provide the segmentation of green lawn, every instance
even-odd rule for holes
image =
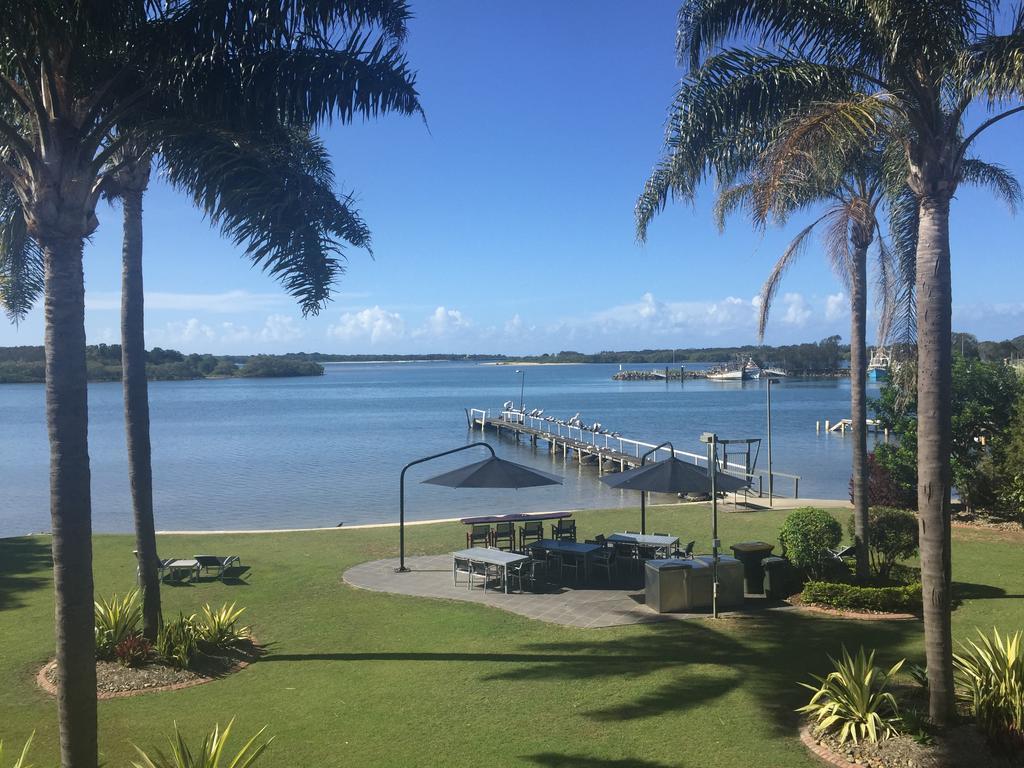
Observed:
[[[262,765],[271,766],[738,766],[815,766],[795,737],[794,709],[806,698],[794,682],[824,668],[826,653],[862,643],[880,649],[880,662],[921,654],[921,630],[918,622],[851,622],[784,611],[716,622],[710,619],[609,629],[579,630],[537,622],[479,605],[370,593],[346,587],[340,576],[350,564],[395,555],[397,531],[388,528],[275,534],[160,538],[163,555],[188,556],[201,551],[241,554],[251,568],[245,585],[206,583],[164,589],[165,614],[233,600],[247,607],[247,618],[269,650],[267,657],[238,674],[195,688],[99,703],[102,759],[107,767],[126,766],[132,743],[162,745],[174,722],[192,734],[237,715],[236,733],[246,736],[266,723],[276,740]],[[0,734],[10,746],[36,731],[35,763],[56,764],[56,711],[54,701],[35,686],[34,675],[52,653],[52,614],[48,538],[0,539]],[[955,530],[954,569],[960,603],[954,615],[955,637],[967,637],[975,626],[1013,629],[1024,623],[1024,574],[1020,553],[1024,535]],[[135,578],[130,536],[95,537],[97,593],[129,590]],[[721,515],[722,541],[774,539],[785,511]],[[698,537],[698,549],[706,548],[708,523],[704,508],[652,509],[649,527]],[[463,538],[462,525],[438,524],[407,529],[410,554],[451,551]],[[618,510],[577,514],[582,535],[636,525],[635,513]]]

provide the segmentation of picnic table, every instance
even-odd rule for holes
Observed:
[[[529,556],[490,548],[474,547],[453,552],[453,573],[455,568],[455,558],[501,567],[505,593],[508,594],[508,566],[529,559]]]
[[[583,562],[584,572],[584,579],[588,579],[590,557],[593,553],[602,549],[602,545],[575,542],[566,540],[543,539],[528,545],[532,548],[540,549],[550,552],[555,552],[565,555],[581,558]]]

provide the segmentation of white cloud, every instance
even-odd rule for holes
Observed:
[[[826,319],[830,321],[841,319],[849,314],[849,304],[848,299],[844,292],[841,291],[837,293],[828,295],[826,299],[825,312]]]
[[[428,336],[439,338],[448,336],[471,327],[472,323],[457,309],[448,309],[443,306],[438,306],[426,320],[424,326],[416,330],[413,335],[417,337]]]
[[[668,335],[684,337],[694,334],[718,336],[740,332],[748,336],[756,327],[757,301],[730,296],[718,301],[660,301],[650,292],[646,292],[638,302],[619,305],[600,311],[580,320],[564,321],[550,330],[557,333],[569,328],[578,329],[581,333],[590,328],[609,334],[631,332],[663,337]]]
[[[271,342],[285,342],[292,341],[302,338],[306,333],[297,325],[293,317],[280,314],[273,314],[267,317],[264,327],[259,331],[260,340]]]
[[[346,312],[341,315],[337,324],[330,325],[327,330],[328,336],[347,341],[368,341],[373,344],[388,342],[403,338],[405,334],[405,322],[400,314],[383,309],[379,305],[354,312]]]
[[[145,292],[145,304],[147,310],[167,310],[200,313],[204,312],[221,314],[265,310],[288,305],[294,302],[290,297],[279,293],[254,293],[243,290],[234,290],[220,293],[189,293]],[[96,292],[86,295],[86,310],[119,310],[121,301],[120,294],[115,292]]]
[[[807,302],[801,294],[797,293],[785,293],[782,298],[782,302],[785,307],[785,312],[781,318],[781,322],[791,325],[798,326],[804,326],[813,314]]]
[[[183,321],[167,322],[162,329],[155,329],[147,334],[150,338],[146,340],[157,346],[190,345],[198,342],[208,342],[216,339],[216,332],[208,325],[203,323],[197,318],[193,317]]]

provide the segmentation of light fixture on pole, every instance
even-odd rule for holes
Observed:
[[[772,426],[771,403],[771,390],[773,384],[778,383],[778,379],[767,378],[766,385],[767,439],[768,484],[769,506],[773,506],[774,482],[772,467]]]
[[[513,372],[521,376],[520,408],[519,406],[520,412],[524,411],[524,399],[525,377],[525,370],[517,369]]]
[[[708,470],[711,480],[712,520],[713,589],[712,594],[712,608],[713,618],[718,618],[718,588],[719,584],[718,571],[720,541],[718,535],[717,489],[716,485],[717,469],[717,434],[710,432],[702,433],[700,441],[708,445]]]

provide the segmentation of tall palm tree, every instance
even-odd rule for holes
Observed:
[[[275,4],[245,0],[180,0],[167,4],[125,0],[9,0],[0,21],[0,173],[11,185],[22,207],[27,233],[40,250],[44,269],[46,409],[51,456],[51,516],[55,593],[55,630],[62,765],[66,768],[95,768],[97,763],[90,480],[88,449],[84,314],[83,243],[97,226],[95,210],[100,195],[120,168],[109,161],[132,138],[117,127],[154,118],[156,112],[183,119],[217,116],[240,125],[299,124],[417,101],[415,87],[399,46],[390,43],[390,29],[409,16],[404,0],[383,0],[347,3],[292,2]],[[352,30],[367,22],[369,31]]]
[[[915,3],[868,0],[685,0],[679,15],[678,54],[689,70],[673,106],[668,142],[675,150],[653,171],[652,182],[674,171],[688,183],[674,182],[660,199],[656,192],[643,196],[637,210],[640,226],[669,196],[691,195],[710,168],[734,165],[763,134],[762,123],[788,111],[808,116],[801,130],[794,133],[793,146],[861,144],[880,121],[902,122],[907,128],[901,139],[908,169],[907,182],[917,207],[916,306],[918,369],[930,374],[918,377],[919,508],[925,636],[931,719],[942,726],[953,718],[952,642],[950,616],[951,556],[950,522],[951,370],[951,297],[949,223],[950,202],[964,175],[964,156],[984,130],[1024,109],[1016,103],[1024,79],[1024,13],[1016,13],[1003,34],[994,31],[1004,16],[998,0],[919,0]],[[989,111],[986,120],[968,130],[964,118],[969,108]],[[744,137],[735,145],[726,137]]]
[[[823,247],[835,273],[849,293],[851,326],[850,337],[850,397],[853,444],[852,459],[852,481],[857,577],[863,580],[869,578],[867,469],[866,388],[867,266],[869,248],[876,243],[878,275],[891,274],[890,255],[880,231],[879,212],[887,191],[881,150],[858,151],[847,157],[833,154],[801,156],[800,162],[780,166],[768,149],[745,179],[721,190],[715,207],[720,229],[724,229],[727,215],[738,208],[745,208],[756,225],[763,228],[771,218],[781,225],[794,213],[826,204],[826,209],[799,232],[780,256],[760,294],[759,339],[763,339],[773,301],[785,272],[806,249],[813,233],[824,228]]]

